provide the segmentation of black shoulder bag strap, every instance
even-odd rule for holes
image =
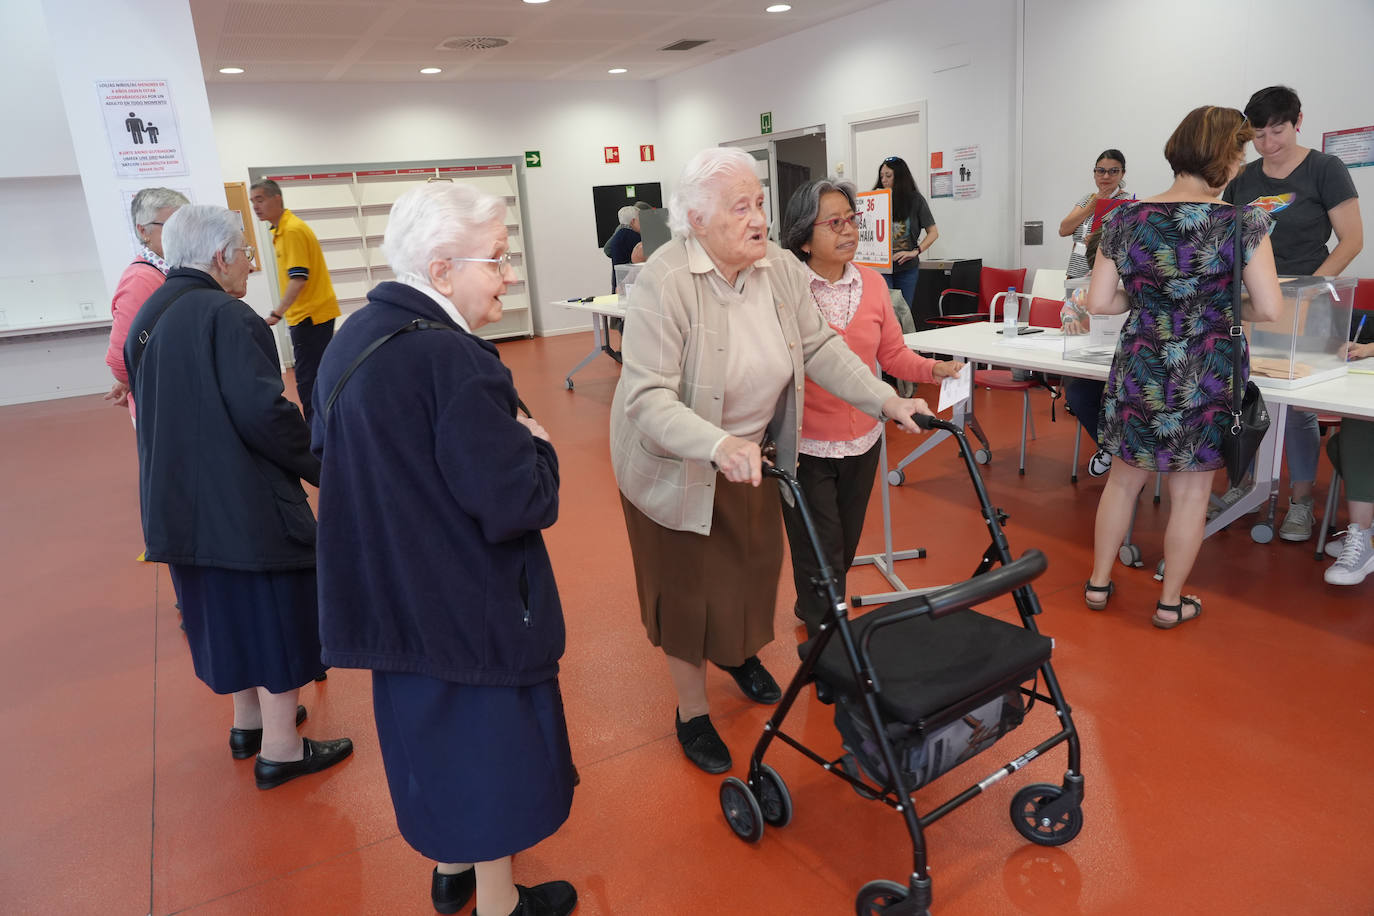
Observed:
[[[392,339],[402,334],[418,330],[455,330],[445,323],[418,318],[373,341],[363,349],[342,374],[334,386],[325,404],[323,413],[326,423],[334,404],[351,376],[360,366],[367,359],[378,349]],[[529,417],[529,410],[517,396],[517,406]]]
[[[151,323],[139,333],[136,339],[136,344],[131,355],[137,357],[133,363],[126,365],[126,369],[131,377],[136,373],[136,367],[141,361],[141,357],[153,330],[170,307],[184,295],[195,290],[203,287],[189,286],[179,291],[166,302],[155,315]]]
[[[1241,422],[1244,393],[1241,368],[1243,342],[1243,329],[1241,323],[1242,278],[1244,257],[1243,250],[1243,205],[1236,202],[1233,262],[1232,316],[1230,334],[1233,353],[1232,392],[1232,434],[1239,436],[1242,426]]]

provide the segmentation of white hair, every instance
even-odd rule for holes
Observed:
[[[503,199],[467,185],[448,182],[433,182],[413,188],[400,196],[392,206],[383,242],[383,255],[398,277],[412,277],[428,284],[428,264],[445,256],[442,252],[453,253],[463,249],[477,230],[498,222],[504,225],[506,205]]]
[[[232,249],[242,244],[243,228],[240,215],[219,205],[188,205],[179,208],[163,226],[163,242],[164,256],[170,267],[186,267],[209,271],[213,265],[215,255],[223,253],[226,261],[232,260]]]
[[[690,234],[690,214],[693,210],[709,218],[714,212],[718,203],[718,184],[725,175],[739,171],[755,176],[755,160],[741,149],[730,147],[712,147],[700,151],[686,163],[671,197],[669,208],[669,226],[675,236],[686,236]]]
[[[634,205],[628,205],[619,209],[618,214],[619,225],[625,227],[629,227],[634,219],[637,218],[641,209]]]
[[[143,226],[154,222],[159,211],[166,208],[177,208],[187,205],[189,201],[186,196],[175,190],[163,187],[143,188],[136,193],[131,202],[131,220],[135,226]]]

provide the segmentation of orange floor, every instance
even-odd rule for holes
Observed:
[[[997,448],[985,475],[995,502],[1009,512],[1012,550],[1040,547],[1052,562],[1037,586],[1058,672],[1082,733],[1086,787],[1084,832],[1063,848],[1030,846],[1011,828],[1006,809],[1018,787],[1063,776],[1062,747],[1002,782],[928,831],[936,914],[1374,914],[1374,794],[1367,771],[1374,754],[1374,580],[1350,589],[1325,586],[1309,545],[1254,544],[1243,529],[1207,541],[1191,584],[1206,600],[1204,619],[1167,633],[1148,624],[1157,588],[1148,570],[1116,570],[1118,589],[1108,613],[1089,613],[1081,603],[1099,480],[1067,481],[1074,425],[1050,422],[1043,396],[1025,477],[1016,475],[1018,396],[981,392],[978,407]],[[309,736],[352,735],[357,753],[340,767],[266,793],[254,789],[250,763],[232,761],[225,746],[231,705],[194,679],[164,569],[133,562],[140,550],[135,449],[127,416],[94,396],[0,409],[0,684],[4,818],[0,833],[0,912],[20,914],[429,914],[429,866],[397,835],[373,728],[367,673],[342,669],[303,691]],[[904,880],[911,853],[899,816],[858,796],[789,749],[776,745],[767,758],[791,787],[796,819],[751,847],[729,833],[716,802],[720,781],[687,765],[672,734],[673,698],[663,662],[639,626],[624,530],[607,456],[607,414],[618,370],[602,357],[564,389],[563,376],[590,345],[584,334],[502,345],[524,399],[550,432],[562,458],[562,520],[547,534],[569,623],[562,684],[582,783],[564,829],[515,861],[518,881],[569,878],[580,890],[579,914],[846,914],[859,887],[873,878]],[[900,570],[910,585],[952,581],[970,573],[986,539],[962,464],[949,444],[913,465],[894,499],[896,546],[930,549]],[[993,749],[916,795],[928,808],[1052,732],[1052,715],[1041,707]],[[710,680],[716,720],[734,753],[738,776],[767,715],[714,670]],[[783,585],[768,663],[780,676],[796,669],[790,584]],[[788,723],[818,748],[839,752],[829,709],[807,699]],[[1144,501],[1137,532],[1148,565],[1159,558],[1163,511]],[[864,550],[881,548],[880,516],[875,495]],[[879,591],[876,573],[860,572],[850,590]]]

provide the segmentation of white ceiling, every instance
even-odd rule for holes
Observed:
[[[773,0],[560,0],[535,5],[516,0],[298,0],[274,3],[257,0],[190,0],[206,82],[343,82],[480,81],[657,79],[875,5],[884,0],[792,0],[792,11],[776,14],[763,12]],[[491,50],[439,50],[441,41],[460,37],[496,37],[510,40],[507,46]],[[672,52],[659,49],[682,39],[711,39],[695,50]],[[417,70],[424,65],[444,68],[440,75],[422,76]],[[217,71],[226,66],[244,67],[244,75],[224,75]],[[608,75],[611,67],[626,67],[627,74]]]

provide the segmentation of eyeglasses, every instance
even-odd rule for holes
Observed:
[[[227,252],[239,251],[243,252],[247,261],[253,261],[255,254],[255,248],[251,245],[239,246],[226,249],[226,264],[229,260],[227,257]]]
[[[883,164],[891,164],[896,163],[902,161],[900,157],[892,156],[893,157],[888,157],[883,160]]]
[[[819,226],[823,225],[828,226],[831,231],[836,234],[840,234],[846,225],[855,228],[859,227],[860,219],[859,213],[852,213],[846,217],[840,217],[814,222],[812,226]]]
[[[1106,177],[1108,176],[1115,177],[1123,173],[1123,169],[1119,167],[1106,168],[1096,167],[1093,170],[1094,175],[1100,177]]]
[[[150,226],[163,226],[166,224],[162,221],[150,221],[143,225]]]
[[[510,252],[506,252],[497,257],[492,258],[456,257],[445,259],[451,261],[478,262],[497,265],[497,274],[504,274],[508,268],[512,267],[512,256]]]

